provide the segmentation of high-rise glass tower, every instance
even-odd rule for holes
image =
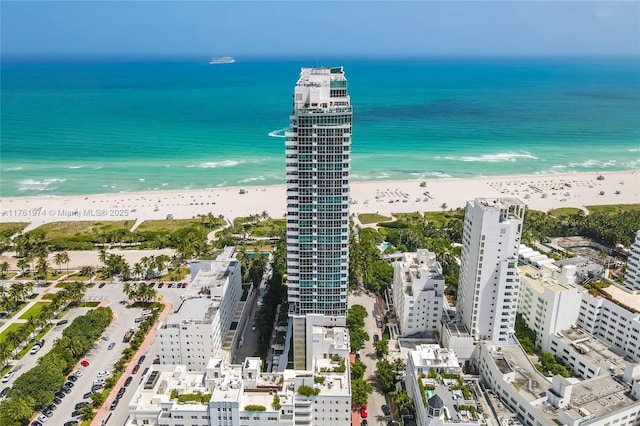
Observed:
[[[508,342],[514,330],[520,283],[517,266],[518,256],[523,220],[526,206],[517,198],[503,198],[497,199],[477,198],[467,202],[465,213],[460,275],[457,302],[458,314],[473,336],[479,340],[491,340],[497,344]]]
[[[286,133],[285,151],[286,156],[287,214],[287,280],[290,314],[297,316],[309,314],[321,314],[327,316],[346,316],[348,288],[348,237],[351,134],[352,128],[352,110],[347,89],[347,81],[342,67],[302,68],[294,93],[290,127]]]

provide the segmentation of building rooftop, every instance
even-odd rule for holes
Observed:
[[[503,374],[507,374],[511,372],[515,372],[515,377],[511,384],[521,396],[530,402],[538,399],[544,396],[551,385],[547,379],[535,369],[532,363],[526,354],[519,345],[504,345],[492,354],[494,361]]]
[[[421,368],[428,369],[432,367],[437,368],[442,368],[459,369],[458,359],[455,353],[446,348],[442,348],[436,344],[423,344],[415,346],[415,350],[409,352],[413,365],[417,368]]]
[[[612,371],[618,374],[623,374],[624,368],[627,363],[622,356],[617,355],[609,349],[608,345],[597,338],[591,335],[579,328],[571,328],[563,330],[558,336],[562,342],[571,347],[583,357],[591,363],[598,366],[606,371]]]
[[[572,419],[578,419],[593,415],[598,417],[602,417],[619,410],[630,407],[630,406],[639,402],[630,397],[630,387],[617,381],[609,375],[599,376],[583,381],[573,386],[569,407],[565,411]]]
[[[551,270],[540,270],[530,265],[519,265],[518,268],[521,278],[525,280],[539,293],[544,293],[545,289],[548,289],[552,291],[557,292],[574,289],[575,287],[569,284],[561,284],[551,276]]]
[[[169,315],[161,327],[180,325],[185,322],[191,322],[210,323],[215,313],[219,306],[219,302],[215,302],[205,297],[198,297],[200,298],[195,298],[184,300],[176,312]]]

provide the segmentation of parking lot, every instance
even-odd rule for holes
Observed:
[[[73,419],[72,415],[77,404],[84,401],[91,402],[88,394],[99,372],[108,371],[111,375],[115,362],[121,358],[122,352],[129,344],[122,341],[125,334],[130,328],[137,328],[136,318],[141,316],[143,310],[136,308],[129,308],[121,284],[107,283],[103,285],[98,284],[88,289],[83,300],[100,302],[102,306],[110,306],[114,315],[113,320],[91,350],[82,358],[89,363],[85,368],[78,363],[76,369],[82,373],[73,384],[70,392],[62,397],[45,424],[50,425],[61,425]],[[63,329],[70,324],[73,319],[86,313],[91,308],[73,308],[61,318],[54,321],[68,320],[66,324],[54,326],[44,337],[45,343],[35,355],[27,354],[20,360],[14,363],[14,374],[9,381],[0,385],[0,390],[10,386],[21,374],[35,366],[38,359],[51,350],[56,339],[61,337]],[[158,352],[154,341],[148,348],[139,372],[133,376],[132,382],[111,414],[108,424],[123,425],[128,417],[128,403],[140,381],[146,368],[151,365]],[[158,291],[159,298],[172,305],[172,309],[176,309],[181,301],[180,296],[187,290],[173,284],[171,288],[165,283]],[[125,378],[130,375],[134,366],[138,361],[140,354],[136,354],[125,372]],[[112,392],[117,393],[120,387],[116,387]],[[34,420],[41,414],[36,413]]]

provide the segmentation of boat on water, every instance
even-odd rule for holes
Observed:
[[[230,64],[235,62],[234,58],[230,56],[224,56],[220,57],[214,57],[210,60],[209,64]]]

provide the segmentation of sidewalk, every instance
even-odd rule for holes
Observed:
[[[47,294],[51,289],[55,287],[59,280],[63,278],[64,276],[59,279],[50,283],[48,286],[43,288],[34,299],[30,300],[26,305],[10,318],[7,318],[7,321],[0,328],[0,334],[13,323],[25,323],[28,321],[24,319],[19,318],[26,312],[37,302],[43,301],[50,302],[50,300],[42,299],[43,295]]]
[[[142,344],[125,369],[125,370],[115,385],[102,406],[97,410],[97,414],[91,422],[91,426],[99,426],[104,418],[109,414],[109,408],[112,402],[116,399],[117,391],[122,387],[123,387],[127,377],[131,376],[131,372],[136,364],[137,359],[146,352],[151,343],[155,337],[158,324],[165,320],[172,310],[172,305],[167,302],[161,302],[165,307],[163,311],[154,325],[150,330]]]

